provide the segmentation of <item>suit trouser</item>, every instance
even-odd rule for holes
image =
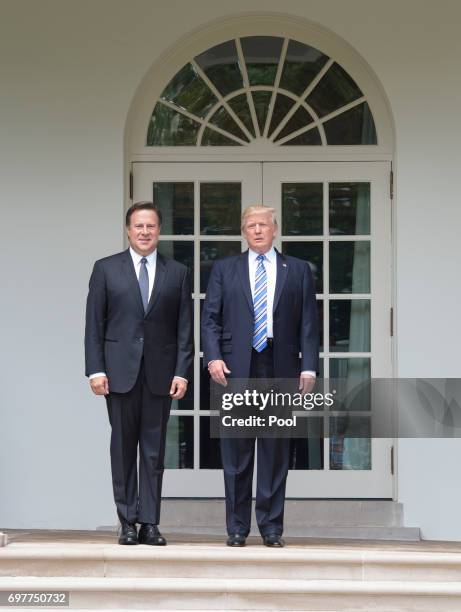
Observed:
[[[171,397],[152,394],[147,384],[143,362],[134,387],[127,393],[110,393],[106,398],[110,423],[112,428],[110,450],[114,498],[119,518],[131,522],[159,524],[162,482],[163,476],[166,433],[171,404]],[[138,446],[139,444],[139,494],[137,466]]]
[[[286,481],[288,472],[290,451],[290,438],[257,438],[257,479],[255,513],[261,535],[275,533],[281,535],[283,531],[283,523]],[[251,518],[252,485],[254,464],[255,438],[221,438],[220,442],[225,484],[226,506],[226,521],[228,534],[241,534],[247,536],[250,530]],[[267,347],[262,353],[252,352],[250,378],[274,378],[273,362],[273,350]]]

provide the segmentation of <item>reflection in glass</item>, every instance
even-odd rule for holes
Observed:
[[[290,442],[290,460],[289,469],[294,470],[319,470],[324,469],[323,417],[309,417],[308,425],[309,439],[292,439]]]
[[[335,117],[324,123],[324,128],[328,145],[357,145],[361,144],[368,145],[373,145],[377,144],[377,138],[375,124],[371,113],[368,104],[364,102]]]
[[[250,86],[255,85],[267,85],[272,86],[274,83],[283,42],[283,38],[263,36],[253,36],[251,37],[245,37],[241,39],[242,48],[245,60]]]
[[[324,352],[324,314],[323,316],[324,310],[324,301],[318,298],[316,301],[318,317],[319,335],[319,352]]]
[[[210,410],[210,377],[207,369],[204,369],[203,365],[203,359],[201,356],[200,361],[200,399],[199,410]],[[201,300],[201,304],[203,304],[203,300]]]
[[[330,242],[330,293],[370,293],[370,241],[364,241],[344,242]]]
[[[330,183],[329,188],[329,226],[331,235],[370,235],[370,184],[365,182],[355,182],[353,183]]]
[[[158,246],[159,253],[167,257],[180,262],[187,266],[190,272],[191,285],[193,283],[194,265],[194,243],[190,241],[164,240],[160,240]]]
[[[305,90],[327,61],[328,57],[312,47],[290,39],[287,51],[280,83],[280,87],[288,90],[296,94],[301,95]]]
[[[316,293],[323,293],[323,242],[290,242],[282,242],[282,253],[293,256],[308,262],[314,278],[315,284],[315,289]]]
[[[255,137],[254,129],[250,111],[248,104],[247,94],[241,94],[229,100],[228,99],[228,104],[237,115],[253,137]]]
[[[168,101],[173,102],[178,106],[202,118],[204,118],[208,112],[217,101],[215,96],[197,73],[191,64],[186,64],[173,78],[161,94],[161,98]]]
[[[345,105],[359,98],[363,95],[353,79],[347,74],[345,70],[336,63],[334,63],[325,74],[309,96],[306,101],[321,118]]]
[[[242,139],[248,142],[248,139],[225,108],[221,106],[213,115],[210,122],[220,128],[232,134],[237,137]]]
[[[200,127],[200,124],[192,120],[180,113],[158,102],[156,105],[149,125],[147,137],[147,146],[153,146],[160,145],[164,146],[185,145],[195,145]]]
[[[260,133],[263,133],[267,116],[269,104],[272,96],[271,92],[267,91],[253,91],[252,94],[254,104],[259,127]]]
[[[322,144],[320,134],[318,128],[313,128],[288,141],[283,144],[289,146],[317,146]]]
[[[201,235],[240,235],[241,199],[241,182],[234,182],[204,183],[200,183],[200,231]]]
[[[241,241],[224,242],[218,241],[203,241],[200,245],[200,292],[205,294],[212,266],[215,260],[219,258],[241,253]]]
[[[210,416],[200,416],[200,469],[222,469],[222,466],[220,450],[219,438],[210,438]]]
[[[276,138],[276,140],[281,139],[290,134],[302,128],[306,127],[313,122],[313,119],[306,109],[303,107],[299,107],[284,127],[279,133]],[[318,130],[309,130],[306,134],[313,131],[318,133]],[[278,123],[271,128],[271,131],[277,127]],[[282,116],[280,120],[284,117]]]
[[[360,410],[367,411],[371,410],[371,391],[370,387],[367,383],[371,378],[371,358],[330,358],[330,379],[336,379],[335,386],[337,392],[335,397],[334,410]]]
[[[284,95],[278,94],[276,97],[272,115],[271,122],[268,134],[270,136],[275,129],[290,110],[294,104],[294,100]]]
[[[330,417],[330,469],[335,470],[371,470],[371,426],[369,417],[358,417],[343,416],[339,417]],[[359,433],[361,437],[344,437],[354,432]]]
[[[192,416],[185,416],[171,415],[169,419],[167,431],[165,453],[165,469],[189,469],[193,468],[193,447],[194,437],[193,433],[194,421]]]
[[[153,182],[153,201],[161,211],[162,215],[162,233],[167,235],[180,234],[194,234],[194,182]]]
[[[241,146],[240,143],[210,128],[205,128],[201,141],[201,146]]]
[[[197,56],[195,60],[200,67],[223,96],[243,87],[243,82],[238,63],[238,58],[234,39],[217,45]]]
[[[350,300],[330,300],[330,352],[370,352],[370,299],[360,299]]]
[[[318,235],[323,233],[323,187],[322,183],[282,183],[282,235]]]

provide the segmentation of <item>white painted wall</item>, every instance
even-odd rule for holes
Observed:
[[[90,395],[83,374],[83,323],[87,281],[93,260],[122,248],[123,131],[130,102],[142,78],[156,58],[190,30],[214,19],[245,11],[282,11],[318,22],[353,45],[374,70],[390,101],[396,125],[397,327],[398,372],[400,376],[459,377],[458,343],[460,335],[459,230],[461,223],[459,198],[461,77],[459,71],[461,6],[457,0],[430,2],[389,0],[385,3],[362,0],[285,0],[282,6],[274,0],[234,0],[231,6],[212,0],[97,0],[0,0],[0,177],[3,227],[2,288],[0,452],[0,527],[23,528],[90,528],[115,522],[111,493],[108,453],[109,432],[104,403]],[[408,525],[422,526],[426,538],[461,539],[461,495],[458,482],[461,441],[412,441],[399,444],[399,500],[404,503]]]

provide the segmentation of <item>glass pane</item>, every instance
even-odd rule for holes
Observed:
[[[212,266],[214,261],[219,258],[241,253],[241,241],[224,242],[218,241],[208,241],[200,243],[200,292],[205,294]]]
[[[161,94],[161,98],[168,101],[173,102],[178,106],[198,116],[203,118],[217,101],[215,96],[199,76],[191,64],[186,64],[173,78]]]
[[[320,134],[317,128],[314,128],[284,143],[284,146],[317,146],[322,144]]]
[[[365,102],[335,117],[324,123],[325,134],[329,145],[357,145],[361,144],[368,145],[373,145],[377,144],[377,136],[374,121],[370,110],[368,104]]]
[[[199,410],[210,410],[210,377],[207,369],[204,369],[203,364],[203,358],[200,358],[200,397]],[[203,304],[203,300],[201,300],[201,304]]]
[[[198,132],[201,125],[178,112],[158,102],[156,105],[149,125],[147,139],[147,146],[157,146],[194,145],[196,144]]]
[[[180,400],[172,400],[171,410],[194,410],[194,392],[193,390],[194,386],[194,382],[192,377],[189,381],[186,393],[184,397]]]
[[[344,352],[348,351],[361,352],[370,352],[370,299],[359,299],[355,300],[330,300],[330,352]]]
[[[265,126],[268,109],[272,95],[271,92],[263,91],[252,92],[253,99],[258,122],[259,128],[262,134]]]
[[[158,246],[158,252],[165,256],[180,262],[187,266],[190,272],[191,285],[193,283],[194,265],[194,243],[190,241],[164,240],[160,239]]]
[[[335,385],[337,392],[335,399],[334,410],[360,410],[369,411],[371,408],[371,390],[369,386],[360,386],[371,379],[371,358],[346,358],[342,359],[334,358],[330,358],[330,379],[336,379]]]
[[[299,95],[305,90],[327,61],[328,57],[324,55],[319,51],[309,46],[296,41],[290,40],[288,47],[280,83],[280,87]]]
[[[351,77],[335,62],[329,69],[308,97],[306,101],[315,111],[321,118],[349,103],[359,98],[363,95],[361,91]]]
[[[370,183],[331,183],[329,186],[329,223],[331,235],[370,235]]]
[[[250,86],[255,85],[273,85],[274,83],[283,42],[283,38],[262,36],[255,36],[251,37],[246,37],[241,39],[242,48],[245,60]]]
[[[323,432],[323,417],[309,417],[308,430],[309,428],[309,439],[292,439],[290,442],[290,460],[289,469],[294,470],[304,470],[308,469],[313,470],[319,470],[324,469],[324,455]]]
[[[239,67],[235,41],[232,40],[215,46],[196,57],[195,60],[218,90],[224,96],[234,91],[243,87],[243,79]]]
[[[210,438],[210,417],[206,416],[202,416],[200,419],[200,469],[222,469],[222,466],[220,450],[220,442],[219,438]]]
[[[194,182],[155,182],[153,185],[153,201],[158,207],[162,214],[162,233],[167,235],[180,234],[194,234]]]
[[[248,139],[242,131],[235,122],[234,120],[224,107],[220,107],[213,115],[209,122],[220,128],[248,142]]]
[[[176,469],[193,468],[193,445],[194,439],[193,432],[194,422],[193,417],[183,416],[171,415],[169,419],[166,438],[165,459],[165,469]]]
[[[299,107],[291,118],[285,126],[277,136],[277,140],[278,140],[300,129],[305,127],[313,122],[313,119],[306,109],[303,107]]]
[[[316,300],[318,316],[319,336],[319,352],[324,352],[324,302],[321,298]],[[324,372],[320,371],[320,377],[323,377],[323,373]],[[323,360],[320,360],[322,363],[321,365],[323,366]]]
[[[330,293],[370,293],[370,242],[366,241],[356,241],[354,242],[330,242],[330,259],[329,263],[330,277]]]
[[[282,242],[282,252],[288,255],[293,256],[308,262],[310,266],[315,282],[315,287],[316,293],[323,293],[323,242],[297,242]]]
[[[229,100],[228,99],[228,104],[237,115],[243,123],[253,137],[255,137],[254,129],[250,111],[246,94],[241,94]]]
[[[202,137],[201,144],[203,146],[241,146],[239,143],[212,129],[206,128]]]
[[[322,183],[282,183],[282,235],[318,235],[323,233],[323,187]]]
[[[200,233],[203,235],[240,235],[241,199],[241,182],[235,182],[229,183],[221,182],[216,183],[200,183]]]
[[[370,437],[371,433],[370,419],[367,417],[346,417],[330,417],[330,469],[335,470],[371,470],[371,441]],[[360,436],[369,436],[367,437],[345,437],[349,431],[360,432]]]
[[[269,130],[269,135],[273,134],[272,133],[293,106],[295,102],[290,98],[286,96],[278,94],[276,97]]]

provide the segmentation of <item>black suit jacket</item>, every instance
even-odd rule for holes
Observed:
[[[254,316],[249,276],[248,251],[241,254],[216,261],[213,267],[207,289],[202,318],[202,343],[204,354],[204,367],[210,360],[223,359],[231,371],[232,378],[247,378],[250,373]],[[304,370],[317,371],[319,350],[318,323],[314,284],[309,264],[299,259],[277,253],[277,274],[273,308],[274,372],[275,377],[288,378],[296,378]]]
[[[89,284],[86,314],[85,347],[86,375],[104,371],[108,375],[110,392],[127,393],[135,384],[143,356],[147,382],[152,393],[168,396],[173,376],[189,378],[193,359],[192,310],[191,290],[187,268],[182,264],[164,257],[157,253],[155,280],[147,311],[144,312],[139,286],[130,252],[126,251],[96,261]]]

